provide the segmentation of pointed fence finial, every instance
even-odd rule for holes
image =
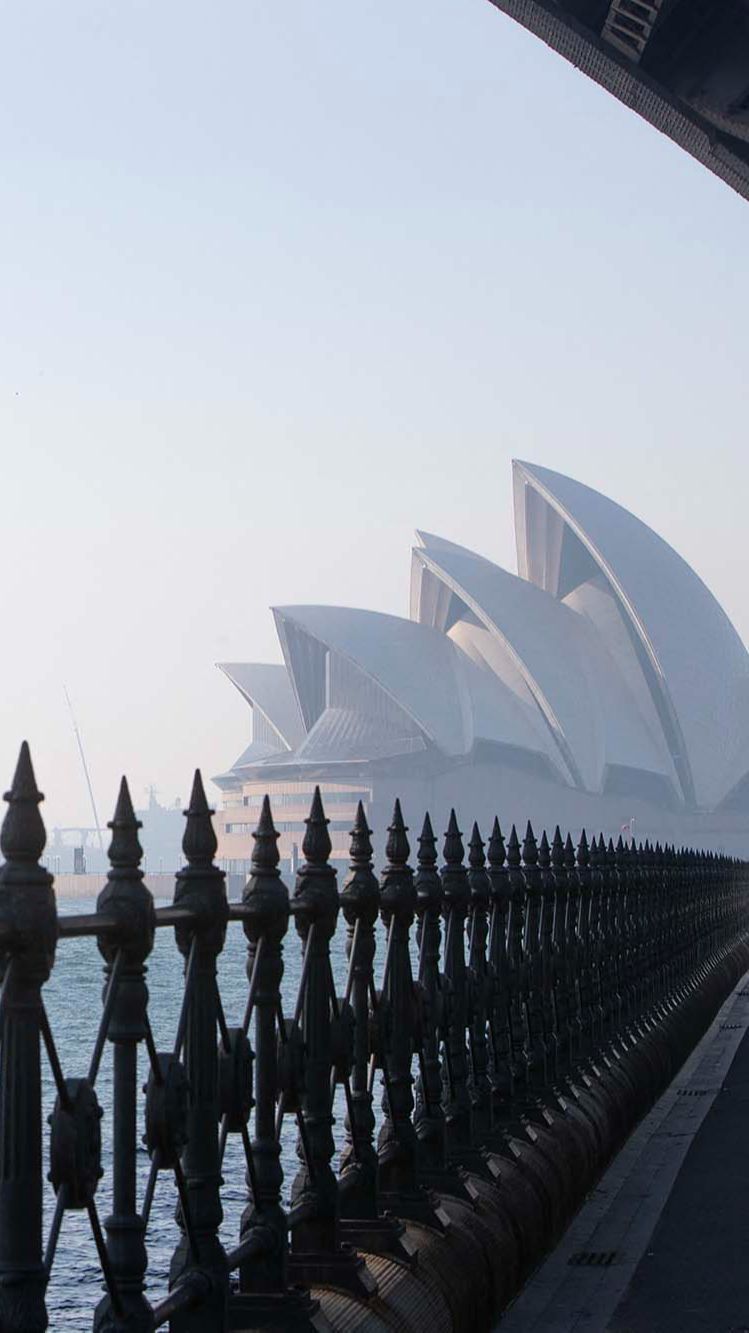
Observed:
[[[349,928],[347,951],[350,960],[354,946],[354,927],[360,922],[360,940],[363,941],[365,933],[370,940],[369,946],[374,954],[374,940],[370,933],[377,918],[380,901],[379,885],[372,868],[373,851],[370,831],[361,799],[358,803],[353,827],[350,834],[350,847],[349,868],[340,895],[340,905]],[[372,961],[370,957],[367,966],[371,969]],[[360,953],[364,946],[360,943],[359,948]]]
[[[454,809],[451,809],[447,832],[444,839],[443,850],[444,861],[449,865],[458,865],[462,863],[464,858],[464,848],[461,834]]]
[[[492,831],[487,850],[488,854],[488,862],[491,868],[499,868],[504,865],[506,858],[506,853],[504,841],[499,822],[495,815]]]
[[[551,861],[555,869],[561,869],[564,863],[564,846],[559,825],[557,823],[552,841],[551,854]]]
[[[418,848],[417,861],[420,869],[432,870],[436,864],[438,858],[436,837],[434,833],[429,813],[427,812],[424,818],[421,834],[418,839]]]
[[[585,829],[583,829],[579,840],[576,857],[578,866],[584,867],[588,865],[590,860],[589,846]]]
[[[324,865],[329,859],[332,847],[328,829],[329,821],[325,815],[319,786],[316,784],[309,815],[305,820],[306,830],[303,840],[302,849],[306,862],[311,865]]]
[[[361,866],[369,866],[373,856],[373,851],[371,841],[371,831],[368,825],[362,801],[358,800],[354,823],[350,833],[350,862],[353,869]]]
[[[137,819],[132,804],[127,779],[122,776],[116,807],[112,820],[106,826],[113,832],[108,854],[112,867],[138,867],[143,855],[137,832],[142,826],[142,822]]]
[[[443,864],[441,868],[445,938],[443,957],[443,970],[451,1000],[447,1017],[445,1044],[446,1067],[450,1070],[449,1085],[445,1111],[451,1141],[467,1147],[472,1141],[472,1105],[469,1087],[469,1070],[466,1051],[466,1028],[468,1024],[468,998],[465,953],[465,923],[471,900],[471,886],[464,862],[464,847],[454,808],[450,813],[443,846]]]
[[[188,807],[184,812],[186,823],[182,844],[186,865],[179,870],[175,880],[174,905],[194,912],[201,922],[203,949],[215,949],[217,956],[223,946],[228,915],[224,872],[213,863],[217,849],[217,841],[212,822],[213,811],[208,804],[200,770],[196,768]],[[186,959],[189,955],[195,932],[195,922],[182,922],[174,929],[178,948]],[[213,998],[206,1001],[210,1010]]]
[[[215,978],[215,963],[224,946],[228,912],[224,872],[214,865],[217,841],[200,770],[195,770],[181,846],[187,863],[175,876],[174,906],[193,914],[192,920],[178,921],[175,930],[176,944],[189,970],[188,958],[200,959],[186,982],[185,1017],[174,1051],[183,1060],[185,1085],[190,1088],[190,1128],[181,1158],[187,1196],[201,1195],[202,1241],[209,1258],[216,1297],[207,1316],[209,1322],[216,1318],[227,1289],[226,1258],[217,1233],[221,1218],[221,1160],[216,1128],[223,1111],[232,1129],[244,1123],[243,1098],[237,1097],[231,1112],[221,1103],[230,1079],[225,1077],[227,1066],[236,1069],[241,1060],[231,1061],[223,1039],[220,1064],[215,1035],[219,1022],[219,1001]],[[174,1283],[191,1268],[193,1253],[181,1211],[178,1215],[181,1235],[171,1259],[170,1274]]]
[[[474,822],[469,843],[469,864],[468,879],[471,895],[471,910],[475,921],[481,913],[485,913],[489,907],[491,883],[486,868],[486,859],[483,840],[477,822]],[[486,943],[485,937],[482,945],[474,937],[476,931],[472,931],[471,938],[472,949],[477,948],[480,956]],[[477,965],[479,971],[484,971],[484,963],[480,961]]]
[[[484,843],[481,837],[477,822],[474,822],[469,843],[469,864],[472,869],[481,869],[485,866],[486,860],[484,849]]]
[[[519,866],[521,861],[520,846],[515,825],[513,823],[507,846],[507,862],[510,867],[514,867]]]
[[[251,861],[251,874],[257,874],[262,872],[275,871],[279,863],[278,841],[280,836],[276,829],[274,824],[269,796],[265,794],[263,798],[258,824],[252,835],[254,842]]]
[[[607,844],[603,833],[599,833],[598,840],[598,844],[599,864],[605,871],[606,863]]]
[[[140,863],[142,852],[138,837],[139,822],[135,816],[127,783],[123,776],[113,819],[107,824],[112,834],[109,852],[110,867],[105,884],[97,899],[97,912],[111,919],[109,930],[97,936],[97,946],[105,962],[106,996],[114,967],[122,967],[122,979],[114,991],[107,1035],[114,1048],[112,1098],[122,1125],[134,1127],[140,1109],[136,1077],[138,1044],[152,1039],[148,1015],[149,992],[145,981],[147,960],[154,944],[156,921],[153,897],[144,882]],[[127,1131],[113,1134],[113,1174],[119,1233],[116,1264],[118,1277],[117,1290],[127,1293],[126,1319],[135,1327],[145,1328],[151,1308],[144,1295],[143,1222],[136,1209],[136,1180],[135,1135]],[[97,1322],[100,1328],[117,1326],[116,1305],[111,1292],[98,1307]],[[180,1156],[187,1136],[181,1126],[175,1131],[170,1123],[168,1142]],[[154,1053],[147,1095],[150,1104],[157,1081],[156,1070],[167,1057]],[[158,1152],[147,1121],[147,1143],[150,1153]],[[188,869],[179,873],[200,878],[204,872]],[[187,1096],[187,1074],[181,1073],[181,1086]],[[215,1025],[211,1026],[212,1046],[215,1050]],[[212,1106],[212,1122],[215,1127],[217,1106]]]
[[[498,818],[495,816],[488,846],[488,860],[491,891],[491,921],[488,945],[488,952],[493,984],[490,996],[490,1022],[489,1026],[492,1058],[491,1082],[493,1108],[502,1115],[512,1094],[512,1081],[509,1016],[509,967],[507,942],[511,895],[505,845]]]
[[[489,1079],[489,1050],[487,1026],[492,985],[488,969],[487,950],[489,927],[488,917],[492,884],[485,866],[486,860],[483,843],[478,825],[474,821],[469,842],[469,863],[468,880],[470,891],[468,942],[468,966],[470,970],[471,988],[466,987],[467,1008],[466,1015],[469,1031],[470,1058],[469,1071],[469,1084],[474,1136],[481,1141],[488,1135],[492,1126],[492,1091]]]
[[[386,859],[392,865],[406,865],[410,854],[410,845],[407,836],[408,829],[404,822],[399,798],[396,798],[391,823],[388,828],[388,838],[386,844]]]
[[[188,807],[184,812],[186,824],[182,841],[182,850],[187,861],[192,867],[203,868],[211,865],[217,850],[217,841],[212,822],[213,811],[209,806],[206,796],[200,770],[196,768]]]
[[[11,787],[5,794],[8,807],[0,832],[0,847],[5,857],[5,864],[0,865],[0,895],[3,923],[16,942],[5,956],[0,967],[0,977],[8,978],[6,967],[15,950],[17,977],[24,975],[40,986],[47,978],[53,965],[57,938],[57,915],[52,875],[38,863],[47,838],[39,809],[43,796],[37,787],[28,744],[23,741]],[[14,1080],[18,1072],[17,1063],[18,1049],[11,1040],[7,1048],[5,1071],[11,1070]],[[30,1008],[23,1021],[30,1025]],[[22,1008],[29,1005],[29,998],[23,998]],[[3,1142],[16,1142],[9,1135]]]
[[[9,804],[0,835],[0,844],[7,860],[0,868],[0,913],[4,934],[0,975],[2,982],[2,1049],[0,1053],[0,1191],[2,1195],[2,1281],[0,1285],[0,1326],[7,1330],[46,1329],[48,1324],[44,1295],[46,1285],[41,1226],[44,1193],[42,1175],[42,1096],[40,1082],[40,1050],[43,1034],[44,1004],[41,990],[53,966],[58,927],[52,877],[38,862],[46,839],[38,806],[42,798],[36,784],[28,746],[23,742],[11,788],[5,797]],[[81,1152],[70,1169],[69,1178],[87,1180],[82,1192],[101,1174],[95,1138],[98,1133],[98,1119],[85,1140],[85,1163],[77,1175]],[[66,1115],[61,1095],[54,1110],[72,1124],[74,1114]],[[60,1188],[54,1157],[48,1179]],[[44,1038],[52,1064],[53,1042],[48,1032]],[[71,1082],[61,1085],[58,1073],[58,1089],[63,1093]],[[74,1157],[81,1135],[69,1154]]]
[[[537,864],[538,858],[538,851],[535,836],[530,821],[528,821],[523,846],[523,860],[526,866],[532,866]]]
[[[136,968],[142,966],[153,945],[155,926],[153,897],[143,882],[144,876],[140,865],[142,853],[137,831],[143,826],[135,815],[126,778],[122,777],[114,815],[107,825],[112,835],[108,853],[110,864],[107,880],[97,899],[97,910],[119,917],[119,931],[97,937],[98,948],[110,966],[119,947],[123,947],[129,964]],[[189,875],[189,869],[183,873]]]
[[[447,1150],[445,1116],[442,1101],[443,1096],[441,1046],[444,1012],[440,960],[441,925],[440,916],[443,903],[442,881],[437,868],[437,841],[430,816],[426,812],[419,841],[418,867],[414,882],[417,896],[417,939],[419,954],[418,976],[425,998],[423,1041],[416,1086],[415,1123],[423,1169],[445,1170]]]
[[[544,828],[541,838],[538,851],[538,862],[540,867],[544,870],[548,869],[551,863],[550,848],[546,832]]]
[[[9,806],[0,831],[0,849],[7,860],[28,863],[36,863],[43,852],[46,840],[45,828],[38,808],[44,797],[37,787],[28,744],[25,740],[21,746],[14,776],[10,790],[3,795]]]

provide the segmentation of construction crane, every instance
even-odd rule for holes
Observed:
[[[88,767],[80,733],[67,687],[63,685],[65,697],[70,714],[74,732],[82,764],[99,844],[102,855],[105,854],[104,843],[93,790]]]

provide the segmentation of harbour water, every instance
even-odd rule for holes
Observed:
[[[61,941],[52,975],[44,990],[45,1003],[66,1078],[86,1073],[101,1013],[103,962],[93,938]],[[67,1212],[62,1228],[47,1294],[51,1329],[63,1333],[88,1333],[103,1287],[87,1214]],[[173,1046],[182,994],[183,960],[175,944],[173,929],[160,929],[148,966],[149,1012],[157,1049],[166,1051]],[[174,1219],[176,1195],[172,1176],[166,1171],[159,1176],[146,1238],[149,1258],[148,1297],[155,1304],[167,1294],[169,1262],[179,1234]],[[247,998],[246,941],[240,922],[228,926],[225,949],[219,961],[219,986],[229,1026],[240,1024]],[[229,1137],[224,1163],[222,1240],[228,1249],[238,1243],[240,1218],[247,1201],[243,1152],[238,1136]],[[104,1175],[95,1200],[103,1224],[111,1207],[111,1050],[108,1046],[97,1083],[97,1093],[105,1113],[102,1125]],[[284,1013],[293,1013],[300,972],[301,944],[292,924],[285,942]],[[294,1117],[285,1119],[282,1138],[285,1201],[298,1166]],[[340,994],[345,984],[345,924],[341,919],[331,950],[337,988]],[[43,1055],[45,1117],[53,1107],[55,1092],[49,1068]],[[60,914],[95,910],[95,901],[59,901]],[[143,1198],[150,1162],[144,1146],[139,1153],[139,1199]],[[336,1096],[334,1136],[340,1148],[343,1134],[342,1097]],[[49,1185],[45,1202],[45,1236],[54,1209],[54,1195]],[[140,1085],[148,1075],[146,1055],[141,1051]],[[141,1100],[139,1133],[142,1129],[143,1098]]]

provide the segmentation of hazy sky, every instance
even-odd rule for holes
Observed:
[[[635,510],[693,563],[748,639],[747,579],[747,203],[483,0],[222,0],[27,0],[4,6],[0,66],[0,473],[4,557],[0,782],[8,782],[21,738],[30,739],[49,825],[88,819],[85,790],[62,688],[66,683],[77,709],[102,816],[109,818],[119,773],[128,772],[137,804],[153,782],[166,802],[185,795],[196,763],[209,775],[226,769],[246,743],[248,709],[213,664],[218,660],[280,660],[269,605],[320,600],[406,613],[411,530],[425,526],[514,568],[509,459],[520,455],[579,477]]]

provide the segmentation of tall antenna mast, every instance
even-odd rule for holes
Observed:
[[[92,810],[100,848],[103,855],[105,854],[103,839],[90,776],[80,733],[68,691],[65,685],[62,686],[69,711],[84,773]]]

